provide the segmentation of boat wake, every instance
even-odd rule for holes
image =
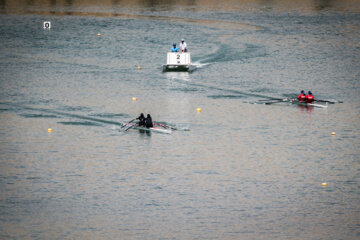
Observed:
[[[196,60],[194,64],[198,63],[204,66],[214,63],[223,62],[242,60],[259,57],[263,57],[267,55],[265,47],[259,45],[249,44],[241,44],[239,48],[234,48],[229,45],[225,44],[221,44],[215,52]]]
[[[0,102],[1,105],[6,105],[10,108],[8,109],[16,112],[20,111],[19,115],[25,118],[47,118],[47,119],[51,118],[63,120],[64,121],[58,121],[57,123],[65,125],[76,125],[95,126],[99,126],[105,124],[118,125],[122,125],[117,121],[112,118],[119,117],[128,117],[128,114],[120,113],[116,114],[110,113],[106,113],[92,114],[98,117],[73,113],[50,109],[49,108],[35,107],[30,106],[21,104],[8,103],[4,102]],[[106,118],[100,116],[108,116]],[[67,109],[73,109],[68,107],[67,107]]]
[[[179,80],[188,82],[191,81],[189,72],[166,72],[165,75],[166,73],[166,78],[171,81],[174,80]]]
[[[200,68],[199,69],[211,64],[212,63],[203,63],[199,61],[195,61],[197,62],[193,62],[193,64],[196,68]]]

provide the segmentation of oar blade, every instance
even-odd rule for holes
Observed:
[[[126,126],[127,126],[131,123],[136,120],[136,119],[137,118],[133,119],[129,122],[125,124],[121,127],[121,129],[125,127]]]

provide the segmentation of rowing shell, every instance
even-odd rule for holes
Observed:
[[[144,131],[155,132],[167,134],[171,134],[172,133],[171,129],[167,129],[155,127],[150,128],[135,126],[134,125],[133,129],[143,130]]]
[[[314,107],[323,108],[327,108],[327,102],[326,105],[312,103],[300,102],[296,99],[285,98],[283,99],[278,99],[264,100],[260,100],[256,102],[255,103],[255,104],[259,103],[264,104],[268,104],[266,105],[272,104],[284,102],[286,102],[299,105],[301,106]]]
[[[317,107],[320,108],[326,108],[329,106],[327,105],[317,104],[313,103],[309,103],[294,101],[292,101],[292,103],[297,104],[301,106]]]

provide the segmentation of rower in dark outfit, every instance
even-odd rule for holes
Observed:
[[[151,114],[147,114],[147,119],[146,117],[145,122],[146,128],[150,128],[154,126],[153,125],[152,119],[150,115]]]
[[[146,120],[144,115],[142,112],[138,118],[137,118],[139,121],[139,126],[145,126],[146,124],[145,125],[145,120]]]

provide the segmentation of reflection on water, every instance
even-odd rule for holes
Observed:
[[[305,112],[309,114],[310,114],[314,111],[314,107],[306,106],[304,106],[298,105],[298,109],[299,108],[301,113],[305,113]]]
[[[107,0],[98,5],[95,0],[2,1],[2,12],[16,12],[21,14],[0,15],[0,28],[3,41],[0,45],[0,239],[310,239],[357,239],[359,217],[359,113],[359,47],[358,14],[321,13],[308,16],[291,12],[279,15],[276,9],[295,9],[300,6],[310,13],[320,1],[193,1],[151,1]],[[183,35],[187,39],[197,71],[191,72],[161,72],[170,43]],[[246,103],[257,100],[297,96],[298,91],[303,88],[312,90],[319,99],[337,98],[345,103],[329,105],[328,109],[313,108],[280,102],[267,105]],[[171,134],[142,133],[137,130],[118,132],[122,123],[126,123],[142,112],[151,114],[154,120],[182,129]],[[45,17],[34,14],[55,14],[47,17],[58,27],[46,32],[41,26],[23,23],[38,22]],[[338,9],[340,1],[333,1],[323,10]],[[237,10],[258,11],[240,15]],[[60,17],[69,13],[72,17]],[[326,181],[327,187],[320,186]]]
[[[326,9],[331,9],[333,6],[333,2],[335,1],[331,0],[316,0],[314,1],[315,9],[315,10],[320,11]]]
[[[99,7],[96,11],[112,12],[122,11],[123,9],[140,10],[145,9],[150,12],[165,11],[189,10],[194,11],[220,10],[227,11],[250,11],[265,10],[286,11],[293,10],[307,12],[329,10],[359,12],[360,10],[359,1],[353,0],[333,1],[335,0],[305,0],[301,1],[291,0],[251,0],[245,1],[229,0],[225,1],[205,0],[183,0],[185,1],[165,0],[105,0],[100,3],[96,1],[87,0],[64,0],[60,1],[52,0],[11,0],[0,0],[0,5],[3,11],[7,13],[32,13],[33,9],[30,8],[36,7],[37,11],[46,12],[53,14],[56,11],[64,11],[68,14],[74,14],[70,11],[87,11],[86,8],[92,9]],[[57,9],[53,10],[55,6]]]
[[[6,6],[6,0],[0,0],[0,6],[2,10],[5,10]]]
[[[176,80],[188,81],[192,80],[190,78],[190,73],[186,72],[166,72],[164,73],[166,77],[169,81]]]

